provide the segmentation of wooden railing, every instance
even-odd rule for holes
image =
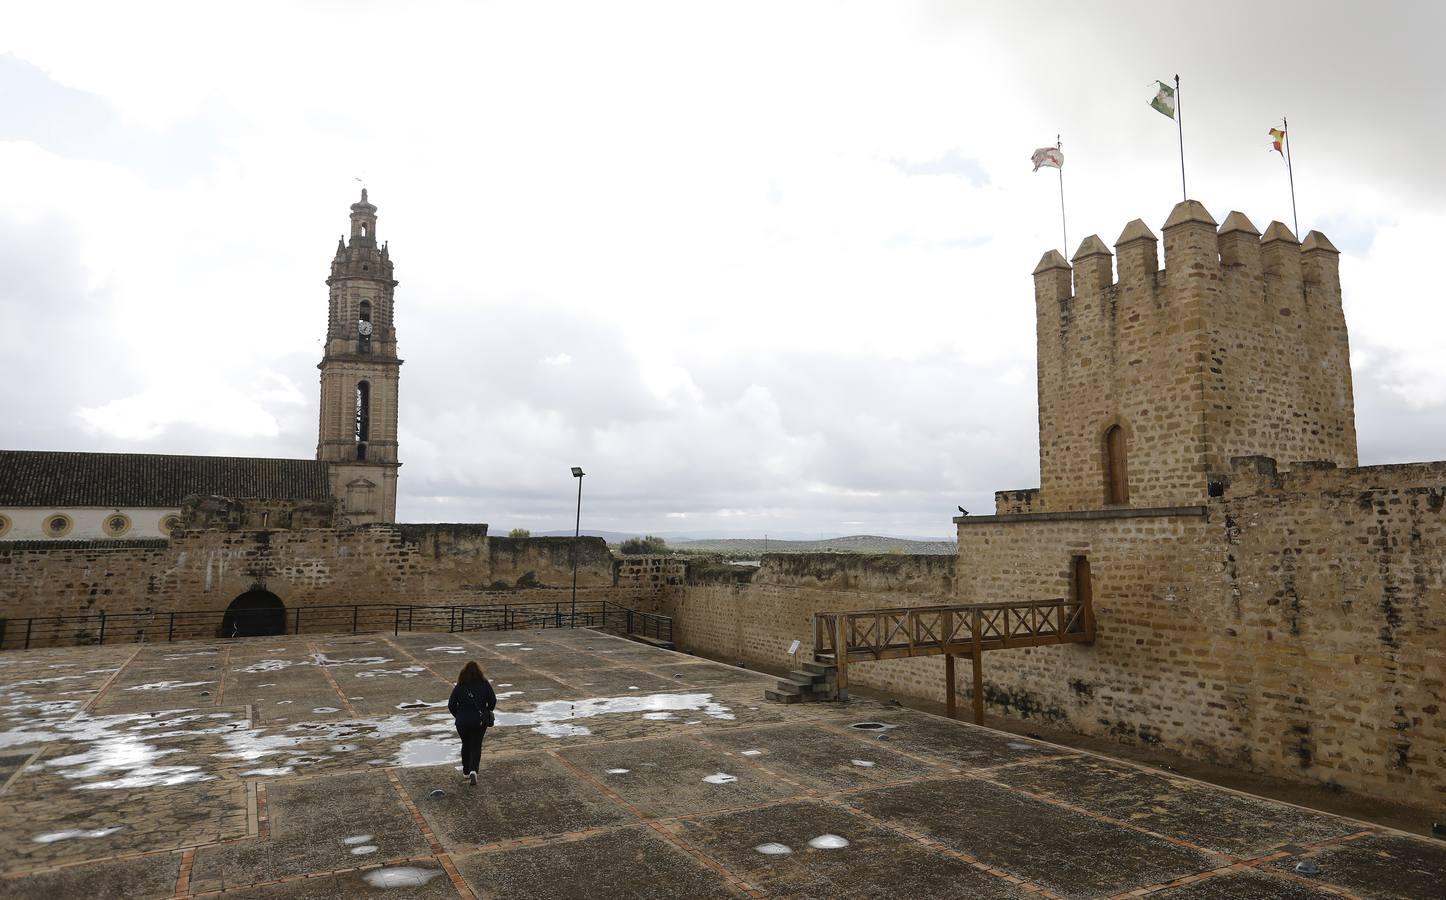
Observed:
[[[1094,621],[1089,603],[1058,598],[1046,600],[814,613],[815,657],[837,661],[840,646],[845,646],[849,662],[951,653],[959,655],[980,651],[1094,640]]]
[[[849,664],[905,657],[944,655],[946,664],[946,706],[951,717],[955,713],[954,657],[969,657],[973,664],[973,698],[975,723],[983,723],[982,653],[986,651],[1094,641],[1096,627],[1089,595],[1081,598],[822,612],[814,613],[814,654],[817,661],[836,665],[839,698],[847,699],[847,671]]]

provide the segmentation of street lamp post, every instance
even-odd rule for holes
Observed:
[[[578,483],[577,510],[575,524],[575,533],[572,548],[572,585],[570,627],[576,628],[576,598],[578,555],[578,542],[580,535],[580,514],[582,487],[582,480],[585,474],[582,468],[573,465],[570,470]]]

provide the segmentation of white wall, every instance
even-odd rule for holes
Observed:
[[[0,541],[39,540],[124,540],[164,538],[168,536],[161,530],[161,522],[169,515],[179,515],[179,508],[12,508],[0,507],[0,512],[10,523],[9,529],[0,537]],[[53,537],[45,527],[45,522],[56,513],[69,516],[73,523],[69,532],[59,537]],[[112,535],[105,528],[105,521],[119,512],[130,518],[130,527],[124,534]]]

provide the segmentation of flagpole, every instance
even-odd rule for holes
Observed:
[[[1065,206],[1062,175],[1062,165],[1056,168],[1059,176],[1062,230],[1062,236],[1064,243],[1062,251],[1067,258],[1069,254],[1067,232],[1067,225],[1065,213]],[[1057,133],[1057,142],[1056,149],[1062,150],[1062,141]]]
[[[1293,167],[1291,162],[1288,120],[1283,116],[1283,123],[1284,139],[1292,203],[1293,222],[1297,239],[1300,239],[1295,193],[1293,181]]]
[[[1188,200],[1188,194],[1186,190],[1185,165],[1183,150],[1183,111],[1180,92],[1180,76],[1175,74],[1175,87],[1176,117],[1180,151],[1182,186],[1182,200]]]

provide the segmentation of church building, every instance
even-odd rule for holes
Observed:
[[[397,407],[399,371],[394,313],[393,266],[387,245],[376,240],[377,209],[362,189],[360,201],[350,207],[350,235],[339,240],[326,283],[329,289],[325,350],[319,364],[321,396],[316,460],[85,452],[0,450],[0,541],[24,541],[165,539],[182,527],[215,524],[254,528],[278,528],[395,522],[398,468]]]

